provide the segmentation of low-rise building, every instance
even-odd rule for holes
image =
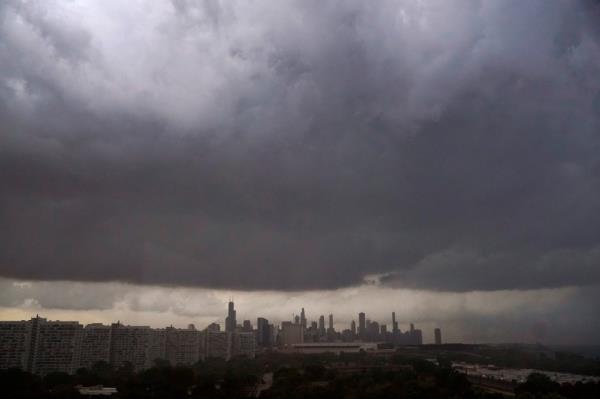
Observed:
[[[345,353],[358,353],[362,351],[369,352],[375,352],[378,348],[377,343],[359,342],[333,342],[329,343],[310,343],[294,344],[288,349],[296,353],[311,354],[334,353],[336,354]]]

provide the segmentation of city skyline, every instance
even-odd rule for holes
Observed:
[[[161,326],[155,325],[147,325],[136,323],[128,323],[127,320],[118,320],[105,324],[99,321],[83,322],[79,320],[63,320],[47,318],[37,314],[34,316],[19,320],[0,320],[10,322],[21,322],[41,318],[50,322],[75,322],[85,326],[109,326],[114,324],[132,327],[146,327],[157,329],[173,328],[186,330],[190,329],[200,331],[210,330],[218,325],[219,331],[233,332],[246,329],[246,324],[249,323],[250,330],[258,333],[261,320],[268,322],[279,329],[283,324],[290,323],[300,326],[305,330],[315,329],[320,332],[319,320],[326,315],[321,315],[314,320],[307,318],[307,323],[303,324],[299,315],[294,315],[289,319],[266,319],[262,316],[258,316],[252,319],[243,318],[242,323],[236,323],[235,326],[228,324],[228,315],[220,319],[216,319],[204,325],[197,325],[193,323],[189,323],[185,326],[181,325],[175,325],[172,323]],[[357,339],[366,337],[367,326],[362,334],[357,322],[363,312],[359,312],[356,319],[352,319],[348,325],[343,322],[333,323],[333,332],[338,333],[351,330]],[[404,323],[396,323],[396,329],[390,328],[387,332],[402,332],[411,331],[416,323],[410,322]],[[365,319],[365,323],[373,323],[384,328],[387,326],[385,320],[373,319]],[[436,327],[432,330],[430,342],[439,344],[434,335],[436,329],[441,331],[441,327]],[[322,335],[327,335],[330,331],[329,321]],[[235,302],[229,301],[227,305],[231,305]],[[423,343],[428,343],[427,340],[423,339]],[[329,314],[328,319],[334,316]],[[434,324],[439,326],[439,322]]]
[[[567,310],[561,318],[553,320],[547,311],[556,307],[575,293],[571,290],[560,290],[558,296],[554,290],[520,293],[516,292],[472,293],[467,294],[415,292],[384,289],[372,285],[333,292],[323,291],[313,291],[290,296],[286,293],[242,292],[164,288],[125,285],[116,291],[114,285],[107,291],[101,290],[99,295],[94,286],[86,283],[65,283],[57,290],[50,284],[53,298],[58,293],[65,294],[62,303],[79,300],[83,305],[104,295],[110,307],[103,309],[93,309],[66,310],[59,301],[60,309],[54,309],[50,306],[28,301],[35,296],[38,286],[36,282],[16,282],[4,287],[4,295],[22,303],[20,307],[10,311],[0,307],[1,320],[16,320],[27,319],[36,313],[45,314],[49,319],[70,320],[82,320],[88,323],[100,322],[109,323],[119,320],[129,320],[133,324],[157,327],[173,325],[183,328],[191,323],[205,326],[215,321],[224,326],[227,314],[222,311],[233,296],[248,318],[254,319],[262,315],[279,322],[293,319],[293,315],[300,315],[300,308],[315,309],[314,314],[324,314],[327,328],[327,317],[335,308],[339,325],[349,325],[354,318],[358,326],[358,317],[355,310],[362,308],[376,319],[386,320],[388,325],[392,325],[391,314],[388,310],[395,311],[398,321],[404,329],[413,321],[431,332],[441,321],[445,327],[445,335],[450,341],[472,343],[496,343],[513,342],[559,344],[595,343],[596,334],[584,340],[569,330],[573,325],[571,310]],[[538,308],[533,314],[526,314],[521,318],[514,310],[533,301],[538,304]],[[481,321],[480,314],[496,314],[496,319]],[[424,342],[433,343],[433,338],[425,335]],[[495,309],[501,300],[503,304],[500,310]],[[112,297],[120,292],[128,293],[122,296]],[[465,322],[472,327],[465,331]],[[589,317],[593,320],[596,314],[591,312]],[[398,304],[391,309],[390,303]],[[514,328],[517,324],[525,328]],[[119,304],[115,308],[113,301]],[[371,298],[366,303],[364,298]]]
[[[292,320],[270,323],[268,319],[258,317],[255,324],[246,318],[240,323],[236,322],[237,312],[233,300],[228,300],[224,326],[214,322],[198,328],[193,323],[183,328],[176,328],[172,325],[158,328],[142,325],[131,325],[120,320],[108,324],[96,323],[84,324],[76,320],[52,320],[36,315],[28,320],[0,321],[0,371],[16,367],[41,376],[55,372],[74,374],[79,368],[89,368],[100,361],[117,368],[127,363],[137,372],[152,367],[156,361],[164,360],[173,365],[183,365],[190,366],[209,358],[219,358],[227,361],[237,357],[255,358],[257,354],[274,351],[284,353],[320,353],[361,352],[384,353],[400,346],[418,346],[423,344],[423,331],[410,322],[410,328],[405,331],[399,330],[397,322],[389,332],[385,324],[365,318],[365,312],[358,313],[361,327],[357,333],[354,320],[347,328],[336,330],[333,314],[329,314],[327,330],[323,327],[324,315],[319,316],[319,322],[313,321],[308,325],[305,309],[301,308],[301,316],[294,316]],[[441,330],[438,326],[435,330],[435,345],[442,345]]]
[[[517,342],[570,345],[600,345],[600,2],[595,0],[440,0],[322,1],[166,0],[4,0],[0,2],[0,320],[22,320],[39,313],[50,319],[157,326],[218,323],[230,333],[245,320],[295,321],[326,334],[331,324],[365,330],[367,318],[394,330],[394,319],[404,331],[412,322],[427,332],[424,342],[432,342],[434,328],[442,326],[444,341],[475,343]],[[299,330],[292,325],[285,339],[294,340]],[[239,310],[222,313],[232,298]],[[215,335],[215,345],[225,345],[224,337]],[[366,313],[365,323],[358,321],[357,312]]]

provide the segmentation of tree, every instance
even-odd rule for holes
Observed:
[[[528,377],[525,383],[518,386],[515,391],[519,395],[523,397],[528,397],[523,394],[531,394],[535,399],[548,398],[549,393],[559,395],[560,385],[552,380],[544,374],[538,373],[531,373]]]

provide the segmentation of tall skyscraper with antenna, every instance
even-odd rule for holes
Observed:
[[[233,301],[229,301],[228,306],[228,316],[226,317],[225,326],[225,331],[228,332],[234,332],[236,328],[237,323],[236,320],[236,312],[234,309],[234,303]]]

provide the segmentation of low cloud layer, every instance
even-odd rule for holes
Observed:
[[[119,320],[127,324],[186,327],[191,322],[201,329],[214,321],[223,325],[229,298],[234,298],[239,322],[248,319],[255,325],[257,317],[265,317],[274,323],[292,319],[304,307],[309,321],[317,320],[320,315],[334,314],[335,329],[341,330],[349,328],[351,320],[357,320],[358,312],[365,312],[368,318],[391,326],[391,311],[395,312],[403,332],[412,323],[423,329],[425,342],[433,341],[433,328],[442,327],[445,342],[481,343],[486,342],[538,342],[546,344],[597,344],[600,321],[596,316],[600,310],[599,285],[582,288],[571,287],[556,289],[455,293],[442,293],[423,290],[401,290],[375,285],[366,285],[344,289],[290,293],[276,291],[224,291],[208,289],[138,286],[113,283],[29,282],[0,279],[0,319],[27,319],[36,314],[51,319],[78,320],[85,324],[95,322],[110,323]]]
[[[31,280],[109,281],[249,290],[307,290],[355,286],[374,273],[388,286],[445,291],[502,290],[587,286],[600,283],[600,17],[597,2],[529,0],[382,1],[375,4],[357,1],[200,2],[183,0],[138,2],[30,1],[7,0],[0,5],[0,276]]]

